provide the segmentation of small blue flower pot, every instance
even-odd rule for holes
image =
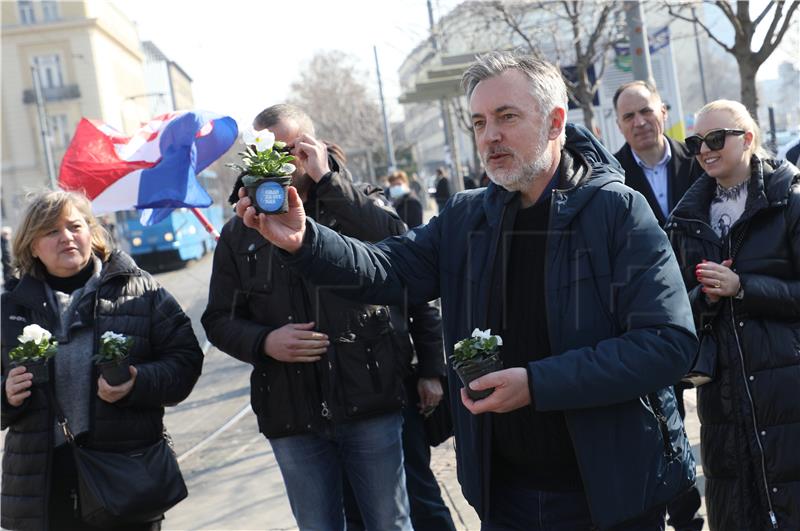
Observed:
[[[276,214],[282,214],[288,212],[288,187],[291,183],[291,176],[272,176],[260,179],[254,183],[246,186],[247,194],[251,201],[257,212],[269,215]]]

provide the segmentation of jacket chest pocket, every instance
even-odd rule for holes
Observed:
[[[399,410],[405,404],[405,395],[402,381],[403,371],[399,347],[394,340],[394,332],[388,331],[376,337],[367,339],[340,339],[334,342],[331,363],[335,381],[334,385],[338,387],[337,395],[341,397],[344,417],[351,419]]]

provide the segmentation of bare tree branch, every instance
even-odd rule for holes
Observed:
[[[707,36],[728,52],[732,54],[734,53],[733,48],[720,41],[708,27],[700,20],[696,18],[686,16],[674,10],[672,4],[667,4],[668,13],[673,17],[688,22],[698,24],[703,29]],[[734,24],[734,23],[731,19],[731,23]]]
[[[767,14],[775,3],[774,1],[769,1],[763,11],[759,14],[753,22],[753,26],[758,26],[762,20]],[[779,2],[779,4],[783,4],[783,2]],[[779,10],[780,8],[782,6],[779,6]]]

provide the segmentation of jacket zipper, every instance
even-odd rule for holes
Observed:
[[[760,465],[764,487],[767,499],[769,511],[769,516],[773,529],[778,529],[777,520],[773,508],[766,474],[764,450],[760,438],[757,420],[755,414],[755,409],[753,400],[746,377],[746,370],[743,353],[738,333],[736,327],[736,319],[734,313],[734,308],[733,299],[729,297],[730,308],[731,312],[731,321],[742,371],[742,377],[744,385],[750,405],[751,414],[756,440],[760,453]]]

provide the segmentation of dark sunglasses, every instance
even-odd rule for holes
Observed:
[[[699,155],[701,151],[701,147],[704,142],[710,150],[714,151],[722,149],[725,145],[726,137],[730,135],[737,136],[745,135],[745,130],[735,129],[717,129],[709,132],[704,136],[696,135],[689,136],[685,140],[685,144],[692,155]]]

